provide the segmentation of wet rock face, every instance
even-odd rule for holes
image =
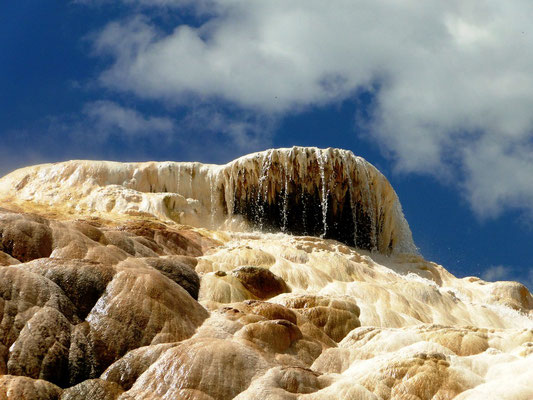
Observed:
[[[245,194],[241,197],[236,193],[233,214],[242,215],[251,222],[254,229],[273,232],[279,231],[291,233],[296,235],[317,236],[337,240],[346,244],[368,250],[376,249],[376,240],[373,236],[371,218],[364,210],[361,203],[352,203],[350,194],[347,193],[340,206],[334,207],[334,198],[328,192],[325,202],[317,188],[311,193],[303,190],[292,183],[287,189],[283,188],[280,192],[275,194],[272,203],[261,199],[259,190],[255,187],[247,188]],[[392,248],[393,244],[389,242],[389,247]]]
[[[398,201],[394,192],[384,177],[367,162],[351,153],[333,149],[322,150],[318,149],[295,148],[290,151],[272,150],[257,154],[254,160],[247,159],[248,163],[236,161],[228,168],[230,193],[230,214],[242,215],[257,229],[263,231],[281,231],[301,235],[317,236],[334,239],[351,246],[388,253],[410,241],[408,227],[402,225]]]

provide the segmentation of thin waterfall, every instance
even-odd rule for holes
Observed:
[[[329,189],[326,185],[325,172],[325,165],[327,158],[323,159],[322,149],[316,149],[316,156],[319,167],[321,182],[321,204],[322,214],[323,232],[321,237],[325,237],[327,233],[327,222],[328,200]]]
[[[259,225],[260,231],[264,229],[265,203],[269,202],[268,201],[269,187],[268,175],[272,166],[272,152],[270,149],[263,160],[260,177],[259,178],[259,184],[256,203],[257,204]]]
[[[347,178],[348,182],[348,191],[350,198],[350,203],[352,215],[353,227],[354,225],[353,233],[353,237],[354,245],[358,244],[357,243],[357,204],[355,200],[355,195],[353,181],[351,176],[354,165],[353,164],[353,157],[349,160],[347,156],[347,152],[342,154],[343,168],[343,172]],[[354,161],[357,162],[357,160]]]

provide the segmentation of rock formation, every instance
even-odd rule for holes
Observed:
[[[255,153],[222,166],[193,163],[125,163],[77,161],[21,168],[0,180],[0,399],[213,399],[389,399],[393,400],[502,399],[533,399],[533,298],[525,286],[515,282],[486,282],[474,277],[460,279],[418,255],[396,194],[381,173],[364,160],[344,150],[296,148]]]
[[[7,198],[12,197],[55,208],[60,214],[69,213],[80,216],[116,214],[151,217],[164,221],[214,229],[277,231],[336,239],[346,244],[369,250],[376,249],[383,253],[416,251],[409,228],[403,216],[398,198],[386,178],[372,165],[348,151],[336,149],[295,148],[272,150],[245,156],[223,166],[171,162],[125,163],[90,161],[75,161],[24,168],[5,177],[0,187],[0,194]]]

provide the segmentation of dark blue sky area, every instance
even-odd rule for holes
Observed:
[[[110,21],[129,13],[124,8],[116,6],[88,7],[62,1],[39,2],[19,0],[3,2],[0,20],[0,175],[27,164],[71,159],[152,160],[199,161],[221,163],[226,162],[249,151],[233,144],[227,135],[182,124],[189,110],[185,107],[170,106],[156,101],[139,100],[128,94],[113,92],[98,85],[97,78],[110,61],[91,54],[91,35]],[[440,183],[432,177],[394,173],[392,161],[383,155],[377,145],[360,132],[355,122],[355,114],[364,115],[369,112],[369,93],[360,93],[341,103],[308,109],[286,115],[275,122],[264,140],[251,147],[255,151],[271,147],[309,146],[346,148],[370,161],[388,177],[399,196],[416,243],[426,258],[441,264],[458,276],[481,275],[488,267],[501,265],[509,268],[509,278],[519,279],[530,284],[528,276],[533,258],[533,231],[529,220],[519,212],[507,212],[495,219],[481,220],[475,216],[462,196],[458,185]],[[130,136],[120,131],[110,131],[103,135],[92,131],[98,129],[83,116],[85,104],[105,99],[135,110],[144,115],[155,115],[176,120],[176,128],[171,135]],[[180,23],[198,23],[179,14],[153,16],[165,31]],[[238,113],[217,102],[211,102],[208,109],[218,111],[230,118]]]

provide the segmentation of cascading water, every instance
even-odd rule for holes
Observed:
[[[193,168],[190,168],[189,173],[189,182],[191,197],[193,196]]]
[[[369,171],[365,162],[362,166],[362,170],[365,175],[364,183],[366,203],[367,204],[368,216],[370,220],[370,249],[374,251],[377,247],[377,222],[376,218],[377,216],[374,208],[375,202],[372,198],[373,194],[374,195],[370,186],[371,179]]]
[[[180,183],[181,171],[181,167],[179,164],[177,167],[177,184],[176,182],[177,193],[180,193]]]
[[[327,222],[328,202],[328,198],[329,190],[326,185],[325,170],[325,164],[327,161],[327,159],[323,159],[322,149],[316,149],[316,157],[319,167],[321,183],[321,206],[322,214],[323,232],[320,237],[325,237],[327,233]]]
[[[257,192],[257,196],[256,205],[257,213],[256,218],[259,224],[260,231],[264,229],[265,205],[268,201],[269,187],[268,175],[270,171],[272,164],[272,152],[273,151],[269,150],[262,164],[261,173],[259,179],[259,186]]]
[[[397,203],[396,195],[384,177],[368,163],[347,151],[334,149],[321,150],[313,148],[292,148],[256,153],[237,160],[224,167],[224,196],[227,216],[241,216],[256,229],[263,231],[280,231],[300,235],[310,235],[336,239],[350,245],[370,250],[389,252],[401,241],[392,227],[400,217],[389,209],[389,203]],[[398,227],[397,231],[409,232],[408,227]]]
[[[289,180],[292,178],[289,176],[288,163],[286,158],[284,165],[284,178],[283,201],[283,205],[282,210],[283,210],[281,218],[282,218],[282,224],[281,228],[282,232],[287,232],[288,228],[288,218],[289,206],[288,202],[289,188]]]
[[[213,174],[209,174],[210,192],[210,202],[211,224],[214,229],[216,227],[216,223],[217,217],[216,219],[217,209],[216,198],[218,191],[216,185],[216,179]]]

